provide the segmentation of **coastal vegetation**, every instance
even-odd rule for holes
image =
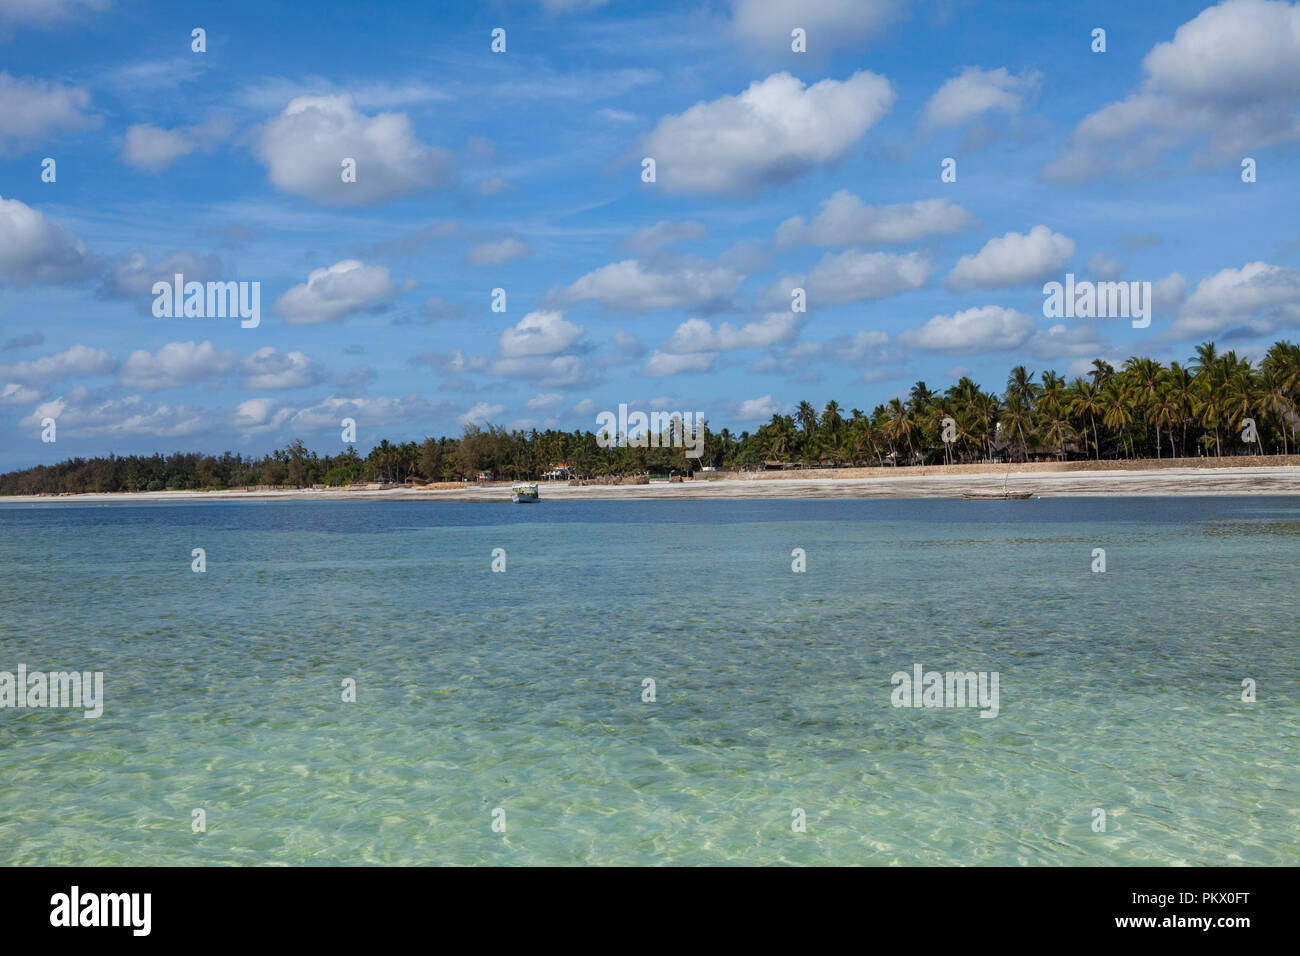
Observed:
[[[466,427],[461,435],[395,443],[383,439],[364,457],[351,446],[336,454],[317,454],[298,439],[263,457],[185,453],[77,458],[0,475],[0,495],[277,487],[339,486],[364,481],[472,481],[483,471],[504,479],[537,478],[560,462],[579,476],[688,472],[704,467],[727,469],[761,468],[776,463],[819,465],[909,465],[1040,459],[1128,459],[1295,453],[1300,429],[1300,345],[1279,340],[1258,364],[1207,342],[1184,364],[1131,356],[1119,369],[1097,358],[1086,375],[1068,380],[1050,369],[1038,375],[1023,365],[1011,369],[1002,393],[986,392],[967,376],[940,393],[918,381],[906,395],[892,398],[867,412],[830,401],[820,410],[802,400],[791,414],[777,414],[753,432],[708,431],[700,458],[686,458],[682,447],[601,447],[592,431],[510,430],[495,425]]]

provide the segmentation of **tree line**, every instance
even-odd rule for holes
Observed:
[[[703,468],[744,469],[775,463],[903,466],[954,462],[1023,461],[1033,457],[1120,459],[1292,453],[1300,423],[1300,345],[1279,340],[1258,364],[1207,342],[1184,364],[1131,356],[1119,369],[1098,358],[1087,374],[1068,381],[1050,369],[1039,375],[1022,365],[1010,370],[1003,393],[987,392],[966,376],[940,394],[918,381],[906,395],[876,406],[870,414],[829,401],[821,411],[803,400],[791,415],[776,414],[753,432],[707,431],[701,457],[689,458],[664,435],[663,447],[603,446],[593,431],[510,430],[494,425],[469,425],[460,436],[393,443],[383,439],[364,458],[351,445],[336,455],[319,455],[297,440],[263,457],[185,453],[77,458],[0,475],[0,495],[278,487],[340,486],[360,481],[421,479],[429,482],[471,480],[484,471],[511,480],[535,478],[562,462],[579,476],[687,473]]]

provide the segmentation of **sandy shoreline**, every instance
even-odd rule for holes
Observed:
[[[647,485],[600,485],[570,486],[563,482],[540,483],[541,500],[620,500],[639,499],[682,500],[784,498],[807,499],[836,498],[956,498],[967,492],[989,493],[1003,491],[1028,492],[1041,497],[1300,495],[1300,466],[1273,467],[1179,468],[1077,472],[997,471],[979,474],[901,475],[887,477],[720,479],[673,483],[657,481]],[[0,497],[0,503],[69,503],[292,499],[318,501],[359,500],[476,502],[510,502],[510,483],[437,490],[398,488],[389,490],[301,489],[278,491],[185,491]]]

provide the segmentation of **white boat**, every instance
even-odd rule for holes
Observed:
[[[512,499],[514,503],[531,503],[539,501],[539,492],[537,483],[516,483],[513,487],[513,492]]]

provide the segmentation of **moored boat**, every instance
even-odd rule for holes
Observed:
[[[539,501],[539,492],[537,483],[516,483],[513,487],[512,501],[515,503],[530,503]]]

